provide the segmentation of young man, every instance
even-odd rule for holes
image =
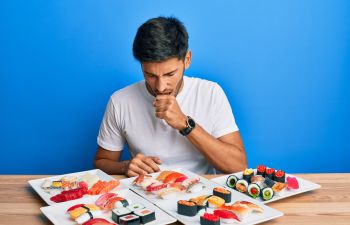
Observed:
[[[190,66],[192,54],[188,49],[188,34],[183,24],[176,18],[157,17],[149,20],[138,29],[133,45],[133,55],[140,62],[144,80],[115,92],[111,97],[106,109],[97,140],[99,145],[94,163],[96,168],[99,168],[110,174],[124,174],[128,176],[158,172],[160,164],[188,169],[199,174],[213,173],[215,169],[225,173],[230,173],[242,170],[247,166],[246,156],[243,145],[231,108],[224,92],[218,84],[201,79],[184,76],[184,71]],[[132,156],[132,160],[119,162],[120,156],[125,144],[128,144]]]

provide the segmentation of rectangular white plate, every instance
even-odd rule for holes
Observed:
[[[267,201],[264,201],[260,198],[255,199],[263,203],[267,203],[279,200],[285,198],[302,193],[317,189],[321,187],[320,185],[309,181],[290,174],[286,174],[286,178],[289,176],[298,178],[297,179],[299,184],[299,189],[297,190],[288,190],[287,188],[281,196],[274,196],[271,200]],[[242,178],[243,174],[243,172],[237,172],[239,173],[235,173],[211,179],[213,181],[222,186],[229,188],[226,184],[226,179],[227,181],[228,176],[233,175],[237,176],[238,178]],[[234,192],[238,193],[239,192],[234,189],[230,189]],[[256,168],[254,171],[255,175],[256,173]],[[248,198],[253,199],[251,198],[247,195]]]
[[[177,219],[184,224],[193,225],[200,225],[200,219],[199,215],[193,217],[189,217],[181,215],[177,213],[177,201],[181,199],[185,200],[202,195],[212,194],[214,188],[220,186],[220,185],[185,169],[172,169],[170,170],[180,172],[191,178],[199,177],[201,180],[201,182],[205,184],[206,188],[199,193],[191,194],[185,193],[177,196],[176,198],[168,200],[160,199],[154,195],[150,194],[147,194],[140,188],[132,185],[132,181],[136,178],[131,178],[120,180],[125,186],[129,186],[131,190],[132,190],[141,196],[147,199]],[[266,206],[259,202],[243,194],[236,192],[232,192],[232,204],[237,201],[249,201],[260,206],[264,209],[264,213],[254,213],[249,216],[238,224],[255,224],[274,219],[283,215],[283,213],[279,211]],[[159,173],[150,174],[155,178]]]
[[[74,200],[40,208],[43,213],[53,224],[58,225],[76,225],[77,223],[73,221],[66,212],[67,209],[74,205],[79,204],[94,204],[96,200],[97,200],[99,196],[90,196],[80,199]],[[120,196],[131,200],[135,203],[141,203],[146,207],[150,209],[155,211],[156,220],[146,224],[149,225],[160,225],[172,223],[176,222],[176,219],[175,219],[151,203],[129,190],[123,190],[119,191],[112,191]],[[111,211],[107,211],[99,218],[104,218],[112,223],[113,221],[111,218]]]
[[[109,181],[115,179],[102,171],[98,169],[93,169],[95,170],[91,170],[73,173],[55,176],[44,178],[32,180],[28,181],[28,182],[32,187],[45,202],[49,205],[58,204],[50,200],[50,198],[55,195],[53,195],[46,192],[41,188],[41,186],[44,181],[44,180],[49,179],[53,181],[58,180],[65,176],[77,176],[77,177],[81,176],[86,173],[95,174],[102,180],[105,181]],[[127,186],[123,186],[123,184],[120,184],[119,186],[112,190],[120,190],[129,188]],[[91,195],[84,195],[83,198],[84,198]]]

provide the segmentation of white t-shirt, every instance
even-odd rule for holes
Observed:
[[[155,110],[152,104],[155,98],[148,92],[144,81],[141,81],[117,91],[110,97],[99,132],[97,140],[99,146],[110,151],[118,151],[123,150],[125,144],[128,144],[131,155],[135,156],[138,152],[148,156],[156,156],[160,158],[164,166],[170,166],[180,168],[184,168],[199,174],[214,173],[214,169],[204,157],[191,143],[187,138],[171,127],[163,120],[155,117]],[[198,124],[210,134],[216,138],[238,130],[229,102],[222,88],[216,83],[202,79],[184,76],[184,86],[176,98],[181,109],[184,114],[192,117],[195,121]]]

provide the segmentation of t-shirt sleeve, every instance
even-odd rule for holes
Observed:
[[[213,127],[212,135],[216,138],[218,138],[225,135],[239,130],[234,118],[230,104],[222,88],[217,84],[214,86],[213,93],[213,105],[212,109]]]
[[[97,139],[97,142],[99,146],[107,150],[114,151],[122,151],[126,142],[125,137],[123,136],[121,120],[120,109],[119,108],[118,110],[113,102],[112,98],[110,98],[106,108],[102,122],[100,127],[99,132]]]

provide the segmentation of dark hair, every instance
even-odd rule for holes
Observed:
[[[157,17],[149,20],[143,24],[139,27],[134,40],[133,45],[133,54],[136,59],[140,62],[158,62],[166,60],[170,58],[176,57],[180,59],[184,60],[188,49],[188,34],[185,27],[181,21],[176,18],[172,17]]]

